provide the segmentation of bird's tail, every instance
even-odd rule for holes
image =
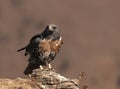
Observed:
[[[24,47],[22,48],[16,51],[18,52],[26,49],[26,47]]]

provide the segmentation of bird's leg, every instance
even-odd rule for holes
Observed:
[[[52,67],[50,63],[48,63],[48,66],[49,70],[54,71],[55,71],[53,67]]]
[[[44,70],[43,66],[41,65],[39,66],[41,70]]]
[[[49,70],[49,65],[47,61],[47,59],[45,65],[47,70]]]
[[[52,69],[52,67],[50,63],[48,63],[48,68],[51,69]]]
[[[26,75],[26,77],[31,79],[32,78],[31,74],[27,74],[29,75]]]
[[[51,66],[48,61],[49,60],[45,60],[45,66],[46,70],[50,70]]]
[[[28,74],[28,77],[31,78],[31,74]]]

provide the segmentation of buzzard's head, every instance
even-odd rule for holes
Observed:
[[[49,24],[48,26],[47,24],[47,29],[51,32],[53,33],[58,32],[59,32],[58,26],[54,24]]]
[[[59,33],[59,29],[57,25],[53,24],[51,24],[47,25],[47,26],[44,31],[43,33],[45,37],[46,36],[56,33]]]

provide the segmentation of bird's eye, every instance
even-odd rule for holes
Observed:
[[[56,29],[58,27],[53,27],[53,29]]]

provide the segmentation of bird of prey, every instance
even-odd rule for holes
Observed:
[[[25,56],[30,55],[28,66],[26,68],[24,72],[25,75],[31,74],[33,72],[31,71],[40,67],[42,68],[42,66],[44,66],[49,69],[52,68],[50,64],[51,61],[54,60],[54,59],[56,55],[57,54],[58,54],[60,48],[63,43],[62,39],[58,26],[54,24],[51,24],[47,25],[47,26],[43,32],[32,37],[28,45],[16,51],[18,52],[24,50],[25,50]]]

